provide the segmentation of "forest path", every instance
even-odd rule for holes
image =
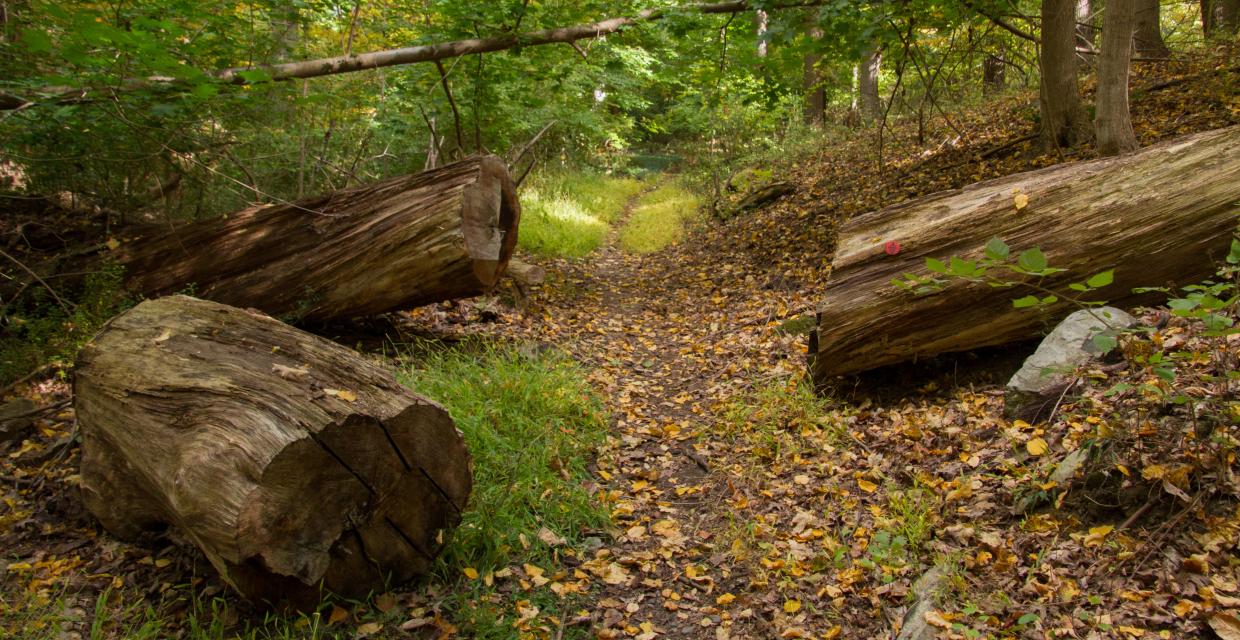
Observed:
[[[784,627],[754,613],[757,608],[780,610],[785,599],[770,585],[756,589],[745,563],[737,561],[735,540],[752,526],[734,508],[767,499],[762,493],[777,471],[777,461],[754,456],[753,425],[741,408],[749,396],[764,387],[794,388],[804,368],[804,338],[775,331],[784,318],[811,309],[809,295],[784,278],[758,276],[766,270],[713,250],[701,228],[690,232],[685,242],[651,254],[632,254],[619,247],[619,234],[649,190],[632,197],[602,247],[585,260],[549,263],[547,283],[533,294],[527,312],[506,328],[525,339],[556,344],[585,365],[612,415],[612,435],[597,461],[597,475],[618,533],[590,561],[620,568],[605,574],[594,610],[603,612],[595,625],[606,634],[634,628],[682,638],[773,637]],[[734,597],[749,604],[727,606]]]

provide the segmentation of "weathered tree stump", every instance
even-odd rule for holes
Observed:
[[[515,248],[520,209],[514,185],[503,162],[492,155],[471,158],[433,170],[289,203],[254,207],[225,216],[172,229],[149,228],[141,237],[126,237],[111,256],[125,268],[127,288],[148,298],[191,289],[196,296],[240,307],[254,307],[273,315],[302,320],[322,321],[370,315],[484,293],[496,284]]]
[[[1114,283],[1097,296],[1120,308],[1163,301],[1159,294],[1134,294],[1133,287],[1182,286],[1210,277],[1226,253],[1237,224],[1236,204],[1240,199],[1240,127],[1232,127],[1168,141],[1125,156],[1061,165],[991,180],[856,216],[842,227],[809,351],[811,373],[819,385],[833,378],[943,353],[964,351],[1037,337],[1076,308],[1063,301],[1041,313],[1013,307],[1012,300],[1032,292],[1022,288],[996,289],[984,284],[955,279],[939,292],[918,296],[897,289],[890,282],[906,273],[925,274],[925,258],[980,257],[990,238],[1002,238],[1015,252],[1040,246],[1052,265],[1068,271],[1041,279],[1040,285],[1057,291],[1097,273],[1114,267]],[[1028,206],[1016,209],[1015,194],[1027,196]]]
[[[148,529],[171,525],[188,535],[229,583],[251,599],[298,604],[316,602],[321,588],[352,597],[424,573],[444,543],[444,531],[458,524],[472,485],[471,459],[458,430],[444,408],[407,390],[382,368],[350,350],[257,313],[180,295],[144,302],[111,320],[78,354],[74,380],[75,404],[83,441],[81,488],[87,508],[117,537],[129,539]]]

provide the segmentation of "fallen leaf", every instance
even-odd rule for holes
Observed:
[[[1092,547],[1100,545],[1104,540],[1114,529],[1114,525],[1105,525],[1091,528],[1088,533],[1083,542],[1086,547]]]
[[[1049,447],[1046,441],[1041,437],[1030,439],[1026,444],[1026,449],[1031,456],[1040,456],[1046,453]]]
[[[1237,618],[1236,611],[1223,611],[1212,614],[1208,620],[1209,625],[1219,637],[1222,640],[1240,640],[1240,618]]]
[[[1016,210],[1020,211],[1028,205],[1029,199],[1028,195],[1022,192],[1017,192],[1013,197],[1013,204]]]
[[[563,537],[558,535],[546,527],[541,527],[537,533],[537,537],[542,541],[549,546],[560,546],[566,544],[567,540]]]
[[[858,479],[857,484],[859,488],[866,492],[873,492],[877,490],[877,485],[870,481],[863,479]]]
[[[350,612],[334,604],[332,610],[328,617],[328,626],[333,625],[347,620]]]
[[[476,580],[479,576],[479,572],[475,568],[471,567],[465,567],[462,571],[465,576],[470,580]]]
[[[357,638],[364,638],[377,633],[382,630],[383,626],[381,623],[376,622],[372,622],[361,625],[357,628],[356,635]]]
[[[801,609],[801,604],[799,600],[793,599],[784,601],[783,608],[785,612],[790,614],[795,613]]]

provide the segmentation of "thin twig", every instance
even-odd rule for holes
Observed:
[[[518,165],[527,152],[529,152],[533,147],[546,132],[555,125],[557,121],[553,120],[545,125],[539,132],[523,145],[510,164],[510,168]]]
[[[0,249],[0,255],[11,261],[28,274],[48,291],[67,315],[72,315],[71,305],[61,298],[59,294],[41,277],[22,262],[13,256]]]
[[[461,117],[455,100],[449,86],[448,75],[441,61],[436,60],[435,65],[440,77],[442,87],[454,117],[456,140],[459,152],[464,153],[463,137],[461,125]]]

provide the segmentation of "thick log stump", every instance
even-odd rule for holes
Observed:
[[[1127,307],[1166,300],[1158,294],[1134,295],[1133,287],[1182,286],[1210,277],[1226,253],[1237,224],[1236,204],[1240,199],[1240,126],[1170,140],[1126,156],[1056,166],[979,183],[857,216],[842,228],[809,352],[811,373],[819,385],[839,376],[944,353],[970,350],[1039,336],[1076,308],[1063,302],[1041,312],[1014,308],[1011,300],[1034,292],[1021,287],[996,289],[982,283],[953,280],[941,291],[917,297],[890,284],[905,273],[926,274],[925,258],[980,257],[988,240],[998,236],[1016,252],[1040,246],[1052,265],[1068,271],[1041,279],[1040,285],[1065,292],[1068,284],[1114,267],[1114,284],[1096,294],[1113,306]],[[1017,210],[1015,194],[1025,194],[1029,205]]]
[[[504,163],[493,155],[467,159],[438,169],[286,204],[260,206],[170,230],[148,229],[146,236],[126,238],[112,256],[125,268],[127,288],[148,298],[191,289],[196,296],[240,307],[254,307],[276,316],[299,320],[322,321],[375,314],[484,293],[496,284],[516,245],[520,208],[515,188]]]
[[[458,524],[472,486],[471,459],[458,430],[444,408],[407,390],[382,368],[346,348],[291,327],[262,314],[182,295],[145,302],[113,319],[77,356],[74,384],[76,410],[83,441],[81,488],[87,508],[116,536],[127,539],[149,529],[172,524],[194,541],[228,582],[249,598],[280,603],[316,603],[321,588],[351,597],[424,573],[442,546],[445,530]]]

